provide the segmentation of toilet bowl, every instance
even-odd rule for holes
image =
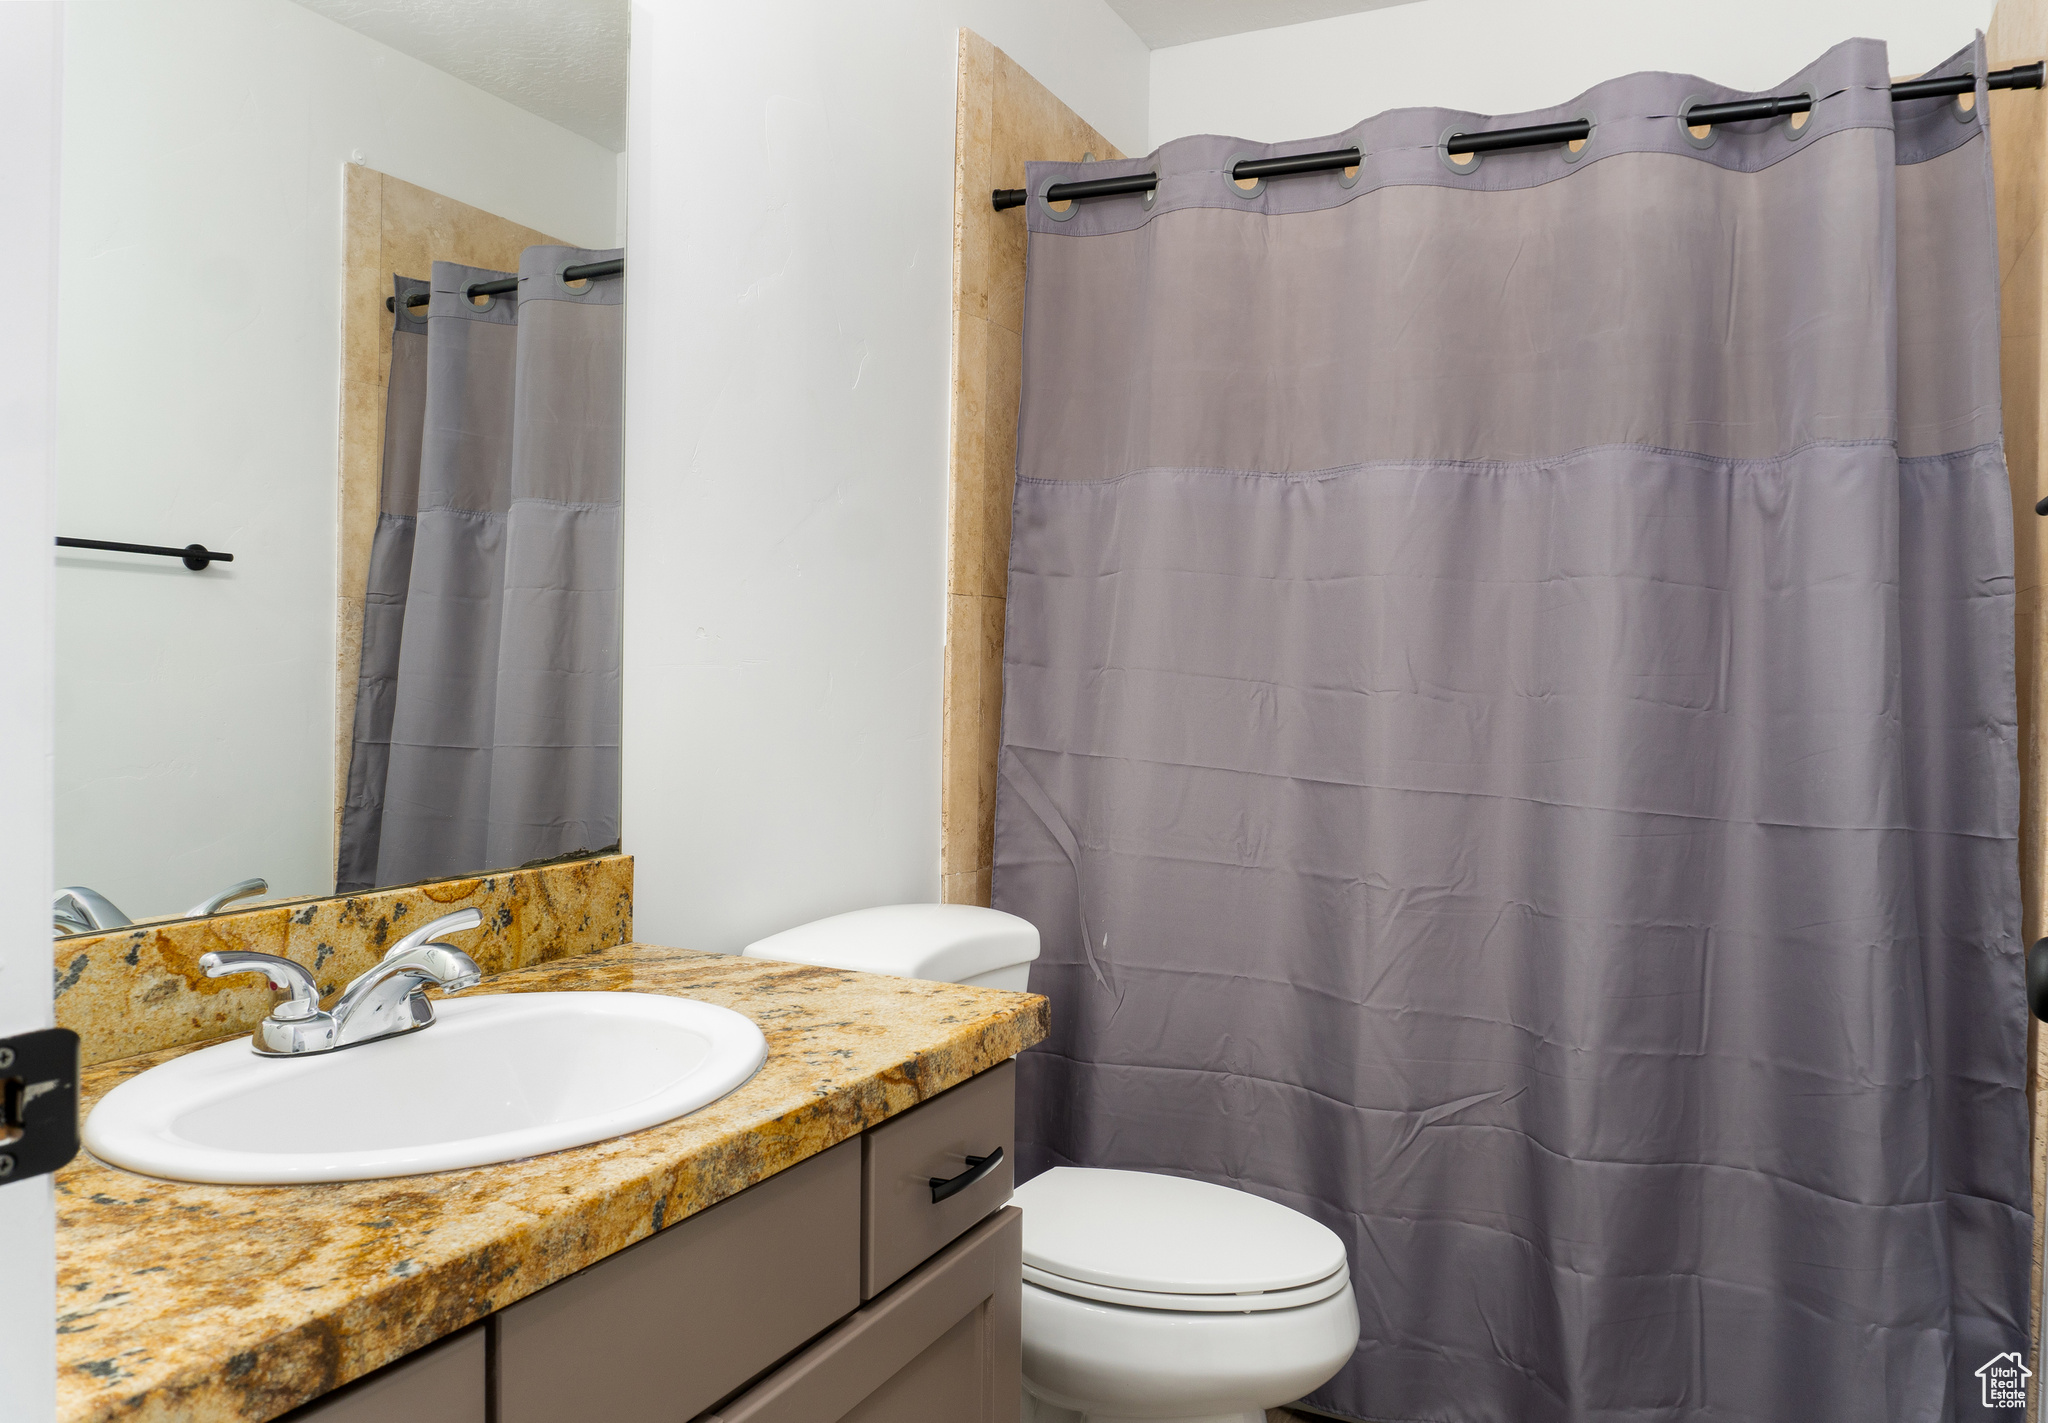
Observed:
[[[1350,1357],[1360,1336],[1344,1245],[1332,1231],[1298,1212],[1247,1192],[1161,1173],[1061,1167],[1017,1187],[1012,1200],[1024,1211],[1022,1330],[1025,1423],[1263,1423],[1265,1409],[1293,1401],[1330,1379]],[[1014,916],[971,905],[896,905],[858,911],[798,926],[748,946],[745,956],[1021,991],[1040,946],[1036,927]]]
[[[1326,1382],[1349,1359],[1360,1334],[1344,1247],[1333,1232],[1295,1211],[1242,1191],[1161,1174],[1057,1167],[1018,1187],[1013,1200],[1024,1210],[1023,1372],[1040,1423],[1171,1420],[1175,1423],[1263,1421],[1265,1409],[1290,1402]]]

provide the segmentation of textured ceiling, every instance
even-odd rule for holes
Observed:
[[[296,0],[301,5],[612,150],[623,151],[626,146],[629,30],[629,0]]]
[[[1149,47],[1155,49],[1211,38],[1283,26],[1406,3],[1415,0],[1107,0]]]

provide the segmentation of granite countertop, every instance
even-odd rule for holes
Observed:
[[[619,989],[692,997],[740,1010],[763,1028],[770,1053],[759,1074],[731,1094],[683,1118],[621,1138],[497,1166],[375,1181],[279,1187],[215,1186],[161,1181],[112,1168],[82,1154],[57,1177],[59,1423],[111,1419],[249,1423],[272,1418],[452,1332],[1000,1063],[1046,1035],[1047,1002],[1035,996],[634,944],[496,976],[471,993]],[[193,1048],[183,1047],[107,1062],[84,1072],[82,1109],[123,1080]]]

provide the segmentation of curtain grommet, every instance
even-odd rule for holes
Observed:
[[[1587,138],[1578,141],[1580,146],[1575,149],[1570,141],[1562,145],[1563,160],[1568,164],[1574,164],[1582,160],[1590,150],[1598,128],[1598,119],[1589,111],[1582,111],[1572,116],[1577,120],[1585,122],[1588,128]]]
[[[1449,171],[1460,176],[1468,175],[1478,170],[1483,161],[1484,155],[1479,153],[1461,155],[1470,161],[1463,163],[1457,162],[1447,149],[1452,138],[1463,136],[1466,132],[1452,125],[1444,130],[1437,145],[1437,155],[1441,164]]]
[[[1067,199],[1068,207],[1064,212],[1054,209],[1047,195],[1051,187],[1057,183],[1066,181],[1066,177],[1049,175],[1041,185],[1037,195],[1041,210],[1048,217],[1056,221],[1068,221],[1078,212],[1078,201]]]
[[[1802,117],[1800,113],[1791,113],[1786,115],[1781,126],[1786,138],[1795,142],[1803,138],[1813,130],[1818,101],[1815,89],[1811,85],[1795,92],[1805,97],[1810,105],[1804,112],[1804,122],[1794,122]]]
[[[1240,199],[1249,200],[1257,198],[1264,192],[1266,185],[1265,178],[1257,178],[1250,188],[1242,187],[1233,174],[1238,163],[1252,159],[1257,155],[1244,151],[1238,151],[1231,154],[1222,167],[1222,177],[1228,190]]]
[[[1363,175],[1363,166],[1368,155],[1362,140],[1351,146],[1356,147],[1360,155],[1358,163],[1348,173],[1342,168],[1334,170],[1337,183],[1340,188],[1349,189],[1356,187]]]
[[[1142,207],[1145,212],[1151,212],[1155,206],[1158,198],[1161,178],[1157,170],[1153,170],[1154,186],[1142,193]]]
[[[1974,89],[1955,95],[1949,107],[1951,115],[1959,122],[1967,126],[1978,124],[1983,106],[1979,101],[1978,92]],[[1970,101],[1967,106],[1964,102],[1965,98]]]
[[[1705,96],[1696,94],[1688,97],[1680,106],[1676,118],[1682,138],[1693,148],[1705,150],[1714,146],[1718,138],[1718,129],[1711,125],[1694,125],[1689,121],[1692,110],[1706,101]],[[1694,133],[1695,127],[1703,127],[1707,130],[1704,135]]]

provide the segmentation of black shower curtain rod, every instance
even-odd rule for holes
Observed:
[[[1590,138],[1592,124],[1584,118],[1567,122],[1468,134],[1452,134],[1443,149],[1452,156],[1570,143]],[[1691,127],[1773,118],[1811,110],[1814,97],[1803,93],[1722,103],[1691,105],[1680,116]],[[1232,180],[1260,179],[1354,167],[1362,160],[1358,147],[1239,162],[1231,170]],[[1051,184],[1043,195],[1047,202],[1141,193],[1157,187],[1157,173],[1141,173],[1119,177]],[[1893,103],[1972,92],[1977,84],[1973,73],[1894,82],[1890,94]],[[2037,62],[1987,74],[1987,89],[2040,89],[2044,81],[2044,63]],[[1026,204],[1027,189],[995,189],[991,196],[997,212]]]
[[[624,258],[595,262],[562,268],[561,277],[563,281],[592,280],[622,275],[625,267]],[[519,284],[517,277],[470,284],[462,293],[465,297],[491,296],[516,292]],[[407,297],[408,308],[429,304],[431,293],[423,292]],[[395,311],[395,299],[387,296],[385,304],[388,311]]]

